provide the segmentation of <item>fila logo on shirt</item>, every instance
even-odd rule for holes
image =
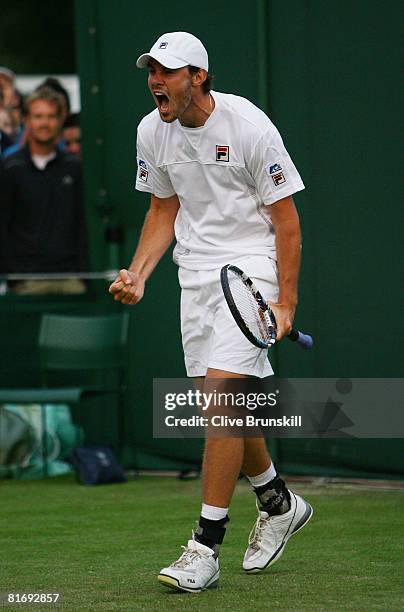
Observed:
[[[282,166],[278,163],[272,164],[274,165],[269,164],[266,169],[269,176],[271,176],[275,186],[277,186],[281,184],[286,182],[286,179],[282,170]]]
[[[229,162],[229,146],[221,145],[216,145],[216,161],[225,162]]]
[[[286,182],[286,179],[283,173],[284,172],[279,172],[279,173],[272,175],[273,183],[274,181],[275,186],[277,186],[281,184]]]
[[[146,182],[148,181],[148,173],[149,175],[147,163],[143,160],[139,159],[138,162],[139,171],[138,176],[141,181]]]
[[[140,168],[139,171],[139,179],[144,182],[147,182],[148,178],[148,171],[142,168]]]
[[[166,49],[168,45],[168,42],[161,42],[159,46],[159,49]]]

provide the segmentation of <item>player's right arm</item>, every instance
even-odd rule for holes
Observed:
[[[145,284],[157,264],[172,242],[174,237],[174,225],[179,207],[179,201],[177,195],[162,199],[152,194],[150,207],[145,219],[138,245],[134,256],[128,269],[122,269],[114,282],[110,285],[109,292],[114,296],[114,300],[119,301],[124,304],[136,304],[143,297]]]

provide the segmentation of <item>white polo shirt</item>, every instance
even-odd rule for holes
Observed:
[[[262,255],[276,259],[275,236],[267,206],[305,188],[275,126],[263,112],[245,98],[212,91],[215,109],[203,126],[198,128],[186,128],[177,120],[172,123],[163,123],[156,108],[140,122],[138,129],[136,189],[164,198],[177,194],[181,205],[175,223],[176,246],[174,250],[174,260],[179,266],[193,270],[211,269],[220,267],[243,255]]]

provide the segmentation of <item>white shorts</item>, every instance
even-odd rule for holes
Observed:
[[[220,280],[220,268],[216,269],[198,271],[179,268],[179,280],[182,291],[181,296],[181,328],[186,370],[189,377],[205,376],[209,367],[235,373],[255,376],[261,378],[274,374],[266,352],[250,343],[235,323],[224,297]],[[257,256],[234,259],[231,263],[237,265],[252,278],[265,299],[276,302],[278,298],[278,279],[276,262],[268,257]]]

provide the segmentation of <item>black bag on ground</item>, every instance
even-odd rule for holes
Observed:
[[[71,452],[70,460],[77,473],[79,481],[83,484],[88,485],[127,482],[122,468],[116,459],[112,451],[109,447],[77,447]]]

